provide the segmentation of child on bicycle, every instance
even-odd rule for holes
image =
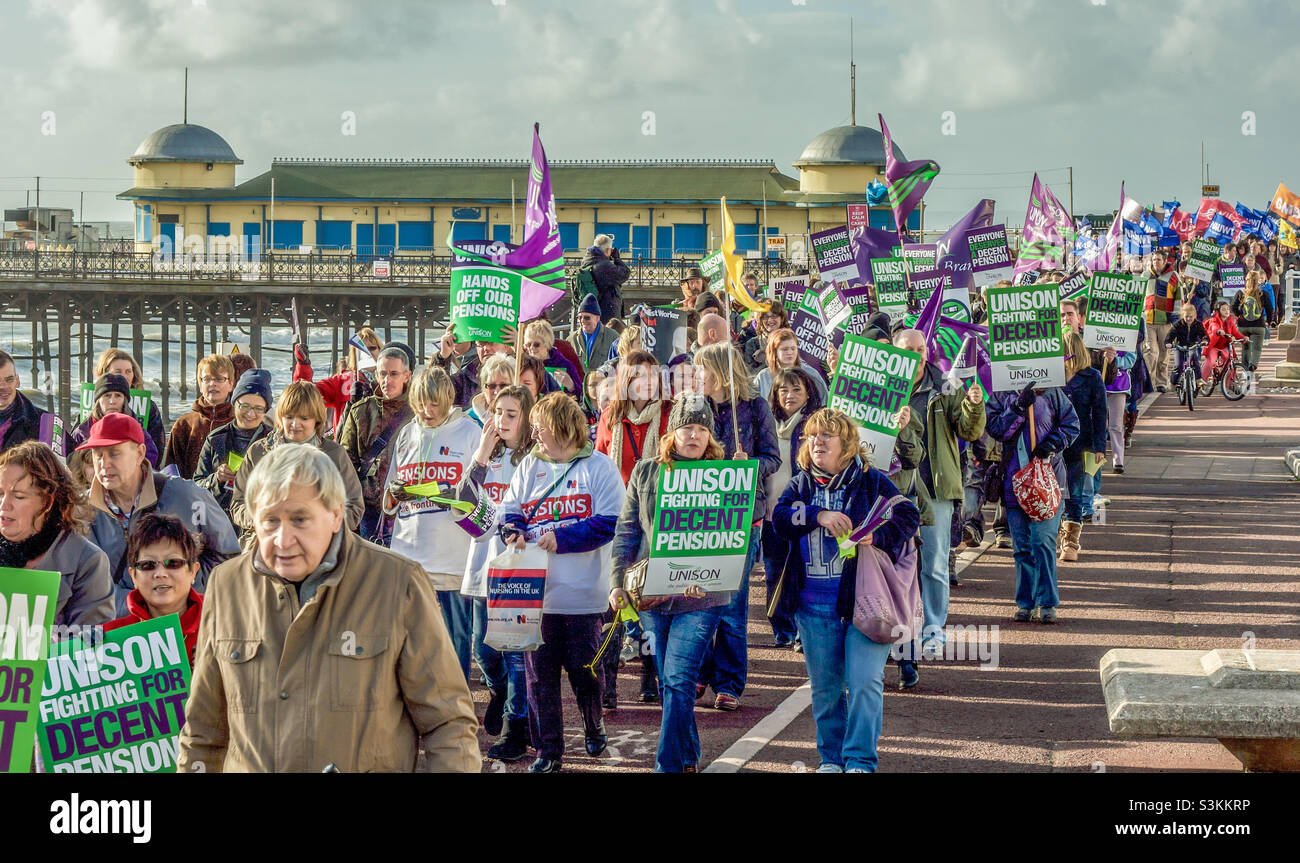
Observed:
[[[1189,302],[1184,302],[1181,306],[1178,320],[1173,323],[1165,338],[1165,344],[1175,348],[1176,366],[1177,370],[1172,380],[1176,382],[1180,379],[1185,366],[1190,362],[1196,379],[1200,379],[1199,353],[1202,345],[1206,340],[1206,332],[1204,327],[1197,319],[1196,307]]]
[[[1221,357],[1227,361],[1230,339],[1246,339],[1237,327],[1235,318],[1231,312],[1231,304],[1225,300],[1220,300],[1215,311],[1203,324],[1208,344],[1203,356],[1202,379],[1213,382],[1215,368]]]

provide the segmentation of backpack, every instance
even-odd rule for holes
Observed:
[[[1243,320],[1252,322],[1260,320],[1263,314],[1263,310],[1262,305],[1256,297],[1243,295],[1240,307],[1241,311],[1240,316]]]
[[[574,303],[575,307],[579,305],[584,297],[589,294],[599,297],[598,289],[594,279],[592,268],[581,268],[576,274],[575,278],[574,293],[575,291]]]

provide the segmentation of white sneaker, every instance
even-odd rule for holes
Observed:
[[[1110,506],[1111,502],[1110,498],[1102,497],[1095,497],[1093,502],[1095,507],[1099,505],[1105,507]]]
[[[862,774],[869,773],[869,771],[863,768],[850,768],[843,771],[847,774],[855,774],[853,773]]]
[[[816,773],[823,774],[842,773],[846,772],[842,766],[828,763],[823,763],[817,768]]]
[[[943,643],[936,641],[930,641],[923,644],[921,654],[922,659],[927,660],[938,660],[943,658],[944,652],[944,647]]]
[[[634,662],[638,657],[640,653],[640,647],[639,642],[629,637],[625,637],[620,655],[620,659],[625,665]]]

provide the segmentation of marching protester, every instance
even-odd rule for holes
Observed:
[[[110,347],[102,352],[95,362],[92,374],[96,381],[108,374],[120,375],[125,378],[128,389],[126,395],[129,402],[130,389],[144,390],[146,386],[141,368],[136,358],[124,350]],[[156,468],[164,450],[164,429],[160,411],[151,398],[148,402],[147,416],[139,419],[151,443],[155,456],[149,460]]]
[[[481,391],[474,395],[465,413],[482,428],[493,413],[491,405],[499,392],[514,382],[514,359],[507,354],[492,354],[480,367],[479,375],[482,383]]]
[[[0,567],[58,572],[60,576],[52,623],[61,627],[92,627],[109,622],[115,615],[115,601],[110,566],[105,553],[87,538],[91,513],[68,472],[47,445],[31,439],[0,452]]]
[[[713,642],[707,651],[696,697],[701,697],[710,686],[715,692],[714,708],[721,710],[737,710],[747,677],[747,641],[749,578],[761,549],[761,523],[766,513],[766,480],[779,468],[781,459],[772,412],[766,400],[756,394],[742,358],[729,342],[701,347],[695,358],[701,393],[708,398],[714,421],[714,436],[724,447],[724,458],[739,460],[757,459],[759,463],[758,483],[749,547],[739,590],[722,612]]]
[[[233,407],[228,400],[235,383],[234,366],[229,358],[218,354],[212,354],[199,361],[195,374],[198,393],[190,411],[180,416],[173,425],[168,437],[163,457],[163,466],[175,465],[180,477],[187,480],[193,477],[205,441],[212,428],[228,424],[233,418]]]
[[[107,373],[97,377],[94,385],[93,406],[90,415],[69,434],[72,444],[80,446],[89,436],[91,427],[107,413],[123,413],[140,422],[130,411],[129,401],[130,395],[130,386],[126,378],[116,373]],[[145,440],[146,450],[146,457],[152,467],[158,467],[160,454],[153,437],[146,434]]]
[[[581,395],[582,372],[578,365],[561,351],[558,344],[563,344],[572,349],[567,343],[556,343],[552,325],[546,319],[538,319],[527,324],[524,331],[524,349],[530,355],[541,361],[545,367],[555,369],[556,373],[552,375],[561,388],[568,394],[577,396]]]
[[[52,446],[57,443],[61,451],[68,453],[68,439],[65,433],[59,441],[54,441],[54,414],[37,408],[21,391],[21,377],[12,356],[0,349],[0,452],[28,441],[40,441]]]
[[[126,597],[132,587],[127,578],[127,538],[137,519],[154,511],[179,517],[203,536],[196,590],[203,592],[212,567],[240,551],[234,528],[224,512],[208,492],[191,481],[152,470],[146,461],[143,430],[135,419],[124,414],[110,412],[92,427],[90,436],[77,450],[90,450],[95,476],[87,497],[94,511],[90,538],[107,555],[113,580],[117,617],[127,614]]]
[[[877,746],[883,722],[883,677],[892,645],[871,640],[853,624],[856,595],[856,560],[841,558],[837,541],[863,522],[877,500],[896,500],[890,518],[858,542],[858,554],[865,554],[874,546],[897,564],[920,523],[920,513],[881,472],[870,466],[855,423],[840,411],[821,409],[808,418],[798,456],[800,471],[781,495],[773,516],[775,532],[789,543],[777,603],[797,621],[812,690],[812,706],[821,773],[875,772],[878,762]]]
[[[535,403],[530,390],[518,385],[509,385],[496,392],[468,471],[459,491],[460,499],[486,497],[494,505],[494,520],[470,543],[461,590],[473,603],[472,632],[472,651],[491,692],[482,727],[491,736],[501,735],[503,718],[506,734],[487,751],[488,758],[504,761],[515,761],[525,757],[531,744],[524,653],[520,651],[499,651],[484,642],[487,619],[487,572],[490,562],[507,549],[498,532],[502,502],[516,469],[531,449],[533,438],[530,414]]]
[[[1013,622],[1025,622],[1036,619],[1044,623],[1055,623],[1058,619],[1057,561],[1056,544],[1061,514],[1059,505],[1050,515],[1040,506],[1027,513],[1014,491],[1014,477],[1021,468],[1029,466],[1032,459],[1046,462],[1054,474],[1058,488],[1066,487],[1065,469],[1061,454],[1080,433],[1079,419],[1064,391],[1056,386],[1037,390],[1031,381],[1020,392],[992,392],[987,407],[987,422],[990,436],[1001,442],[1006,467],[1002,495],[1012,539],[1017,581]]]
[[[325,402],[317,387],[306,381],[296,381],[283,390],[276,405],[274,429],[250,444],[235,474],[232,487],[229,511],[232,523],[242,531],[240,543],[245,550],[251,547],[255,539],[255,526],[245,498],[245,492],[253,469],[260,460],[275,448],[286,443],[302,443],[317,447],[337,466],[344,484],[345,496],[345,524],[348,530],[358,531],[365,512],[364,496],[360,481],[348,455],[341,445],[323,435],[327,418]]]
[[[1090,354],[1080,334],[1072,331],[1065,334],[1063,340],[1067,381],[1063,390],[1078,418],[1080,432],[1062,452],[1068,482],[1061,488],[1064,495],[1064,513],[1057,539],[1058,558],[1065,561],[1076,561],[1081,550],[1081,537],[1085,504],[1091,500],[1091,484],[1085,463],[1085,452],[1090,452],[1099,463],[1105,456],[1109,424],[1105,386],[1102,375],[1091,363]]]
[[[526,655],[529,723],[538,756],[529,769],[534,774],[560,771],[565,744],[560,685],[560,669],[567,670],[583,721],[587,754],[595,757],[605,751],[607,742],[601,708],[600,684],[590,667],[599,645],[602,613],[608,602],[604,587],[616,521],[623,504],[624,486],[612,459],[595,451],[587,438],[585,418],[576,402],[561,393],[549,393],[531,410],[536,446],[515,471],[502,503],[501,539],[521,551],[527,542],[548,553],[547,581],[541,618],[542,646]]]
[[[351,406],[344,423],[339,442],[347,453],[361,482],[366,510],[359,530],[364,539],[379,540],[384,478],[387,474],[393,436],[412,416],[408,398],[408,385],[412,376],[413,357],[408,348],[398,343],[391,343],[380,351],[375,374],[377,385],[376,393]]]
[[[704,655],[724,608],[732,600],[732,592],[701,592],[697,591],[666,597],[655,606],[638,611],[642,623],[653,636],[653,661],[663,685],[663,702],[654,771],[664,773],[697,773],[701,751],[693,708]],[[665,434],[654,444],[655,449],[634,466],[615,531],[609,580],[609,605],[616,612],[632,603],[624,582],[628,568],[647,558],[657,510],[658,480],[661,470],[670,471],[679,463],[701,460],[722,460],[725,450],[713,436],[714,420],[706,397],[687,392],[672,405]]]
[[[1273,315],[1273,307],[1261,286],[1264,281],[1264,276],[1260,270],[1253,270],[1247,273],[1245,288],[1234,296],[1231,307],[1236,319],[1237,328],[1248,339],[1243,352],[1242,363],[1248,371],[1253,372],[1257,370],[1269,321]]]
[[[1222,355],[1225,360],[1231,339],[1245,340],[1246,338],[1237,327],[1236,320],[1231,311],[1231,303],[1222,299],[1218,304],[1215,312],[1204,323],[1207,345],[1203,355],[1203,363],[1201,373],[1203,395],[1208,395],[1214,382],[1214,371]]]
[[[336,437],[351,406],[373,394],[374,384],[372,375],[361,369],[358,348],[350,343],[343,358],[340,371],[319,381],[313,381],[313,371],[306,345],[300,341],[294,344],[295,363],[292,380],[313,382],[323,397],[327,410],[326,435]],[[357,331],[356,336],[366,347],[372,360],[376,360],[383,344],[371,327],[363,327]]]
[[[246,490],[257,538],[254,548],[220,567],[205,596],[176,772],[479,772],[481,765],[472,700],[446,631],[433,586],[420,567],[406,557],[363,541],[343,526],[345,493],[338,467],[319,449],[309,445],[287,444],[275,448],[253,471]]]
[[[601,414],[596,429],[595,450],[610,456],[616,465],[625,484],[630,482],[633,469],[638,462],[651,457],[656,446],[668,429],[668,420],[672,405],[661,393],[660,368],[653,355],[643,351],[635,351],[623,358],[619,367],[612,402]],[[642,654],[641,701],[646,702],[658,701],[659,696],[655,664]],[[611,651],[609,655],[603,705],[607,710],[616,707],[617,654]]]
[[[825,380],[819,370],[803,361],[799,353],[799,342],[793,330],[786,328],[772,333],[767,337],[766,356],[766,365],[756,375],[755,384],[760,396],[766,399],[771,395],[774,380],[777,373],[786,369],[801,368],[813,382],[820,400],[825,405],[827,398],[827,392]]]
[[[613,246],[613,236],[602,233],[595,236],[592,246],[588,247],[579,269],[589,271],[595,288],[600,310],[601,320],[608,321],[622,316],[621,286],[630,278],[631,269],[622,261],[618,249]]]
[[[767,479],[766,497],[767,503],[761,537],[769,616],[776,647],[798,647],[798,634],[794,619],[773,604],[774,592],[788,548],[786,541],[776,534],[772,520],[778,499],[799,468],[796,461],[807,418],[823,406],[814,378],[802,368],[781,369],[776,373],[769,399],[782,463]]]
[[[1169,384],[1169,356],[1165,340],[1174,316],[1174,304],[1178,295],[1178,279],[1173,267],[1168,261],[1168,256],[1161,248],[1152,253],[1150,266],[1146,272],[1146,290],[1144,302],[1144,316],[1146,327],[1146,336],[1142,346],[1142,352],[1157,392],[1165,392]]]
[[[942,656],[949,599],[949,556],[952,549],[952,518],[964,494],[958,441],[977,441],[985,429],[985,409],[980,389],[974,386],[953,392],[946,388],[942,372],[928,360],[929,352],[924,332],[907,328],[894,334],[894,346],[920,354],[908,405],[912,422],[919,420],[924,457],[916,469],[899,475],[901,489],[916,501],[919,510],[921,547],[918,559],[918,574],[924,611],[924,625],[919,642],[923,659]],[[906,647],[899,665],[905,688],[915,684],[915,658]]]
[[[482,435],[479,426],[454,404],[454,386],[443,368],[421,368],[412,381],[409,392],[414,418],[401,427],[392,442],[392,454],[385,480],[385,515],[393,518],[390,548],[418,563],[432,580],[453,646],[467,682],[471,673],[471,601],[460,592],[470,537],[455,523],[461,515],[447,505],[426,499],[430,497],[449,497],[461,483]],[[412,491],[412,487],[432,482],[438,485],[433,491]]]
[[[218,502],[224,511],[230,514],[231,500],[236,475],[251,445],[272,432],[272,425],[266,421],[266,415],[271,406],[271,374],[263,369],[250,369],[240,376],[230,400],[234,409],[234,419],[230,423],[213,429],[204,443],[194,475],[194,482],[207,490]]]
[[[145,515],[136,522],[128,538],[126,559],[133,586],[126,598],[127,614],[105,624],[105,632],[173,614],[178,615],[189,662],[193,668],[203,596],[192,587],[199,571],[200,536],[189,531],[179,518],[154,512]]]

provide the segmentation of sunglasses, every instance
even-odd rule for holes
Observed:
[[[134,563],[132,568],[142,572],[150,573],[157,569],[160,565],[165,569],[171,571],[178,571],[192,564],[192,562],[184,559],[169,558],[160,562],[149,560],[139,560]]]

